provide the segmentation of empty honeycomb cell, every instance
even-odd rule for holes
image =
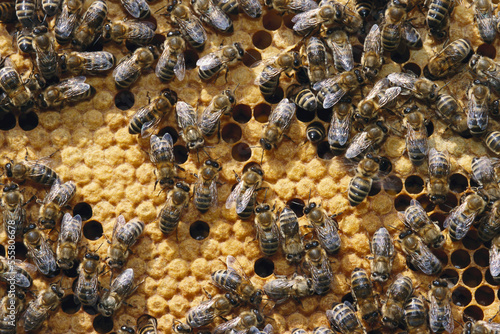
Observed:
[[[261,123],[267,123],[268,121],[269,116],[271,112],[271,107],[269,104],[263,103],[259,103],[261,104],[256,105],[253,110],[254,119]]]
[[[458,205],[458,200],[456,196],[452,193],[451,192],[447,194],[446,201],[443,203],[439,205],[439,207],[442,211],[447,212],[449,212]]]
[[[463,269],[469,266],[470,262],[471,262],[469,253],[465,250],[460,249],[455,251],[451,254],[451,261],[454,267],[458,269]]]
[[[495,46],[487,43],[482,43],[484,44],[479,45],[477,49],[476,50],[476,54],[490,58],[494,60],[496,56],[496,50]]]
[[[463,272],[462,276],[462,280],[467,286],[471,287],[475,287],[479,285],[482,281],[482,274],[480,270],[474,267],[470,267]]]
[[[445,229],[444,228],[443,224],[446,218],[446,215],[442,213],[438,212],[434,212],[429,216],[432,221],[437,222],[441,230]]]
[[[221,134],[222,138],[226,143],[233,144],[237,142],[241,139],[242,135],[242,131],[240,126],[238,124],[232,123],[227,123],[222,129]]]
[[[10,113],[0,113],[0,130],[5,131],[7,131],[13,129],[16,125],[16,119],[14,115],[15,114],[8,112]]]
[[[410,50],[406,47],[405,46],[404,50],[398,50],[393,52],[392,51],[390,56],[391,60],[398,64],[402,64],[406,62],[410,59]]]
[[[462,242],[465,248],[472,250],[479,248],[481,245],[481,241],[479,240],[477,230],[473,229],[472,229],[467,232],[466,236],[462,239]]]
[[[243,104],[238,104],[233,108],[232,115],[233,119],[237,122],[241,124],[245,124],[246,123],[251,119],[252,113],[250,106]]]
[[[283,19],[282,15],[281,14],[274,10],[270,10],[263,16],[262,21],[263,27],[268,30],[272,30],[273,31],[279,29],[282,23]]]
[[[86,223],[83,227],[83,234],[87,239],[92,240],[97,240],[102,236],[103,232],[103,228],[101,223],[95,220],[91,220]]]
[[[449,269],[445,269],[440,276],[441,279],[445,279],[447,280],[454,285],[456,285],[459,279],[459,275],[457,271],[453,269],[447,268]]]
[[[425,124],[425,125],[427,132],[427,136],[430,137],[434,132],[434,125],[432,121],[431,120],[427,120]]]
[[[326,160],[330,160],[336,155],[330,150],[330,146],[328,142],[329,141],[323,141],[318,144],[317,145],[317,154],[319,158]]]
[[[452,300],[453,304],[458,305],[456,306],[464,307],[470,304],[472,297],[471,292],[466,288],[462,286],[458,286],[453,290],[452,295]]]
[[[482,267],[488,267],[489,265],[489,253],[488,249],[484,248],[481,248],[474,252],[474,253],[473,257],[476,264]]]
[[[463,319],[464,323],[468,321],[471,321],[471,319],[476,320],[476,321],[483,320],[484,316],[484,314],[481,308],[475,305],[471,305],[466,308],[463,313]]]
[[[390,160],[388,158],[384,157],[380,157],[379,170],[383,173],[389,174],[392,170],[392,164]]]
[[[188,151],[186,147],[182,145],[177,145],[173,147],[174,154],[174,158],[176,163],[178,164],[182,164],[187,161],[188,157]]]
[[[293,29],[294,23],[292,22],[292,18],[296,15],[290,13],[283,16],[283,24],[289,29]]]
[[[191,49],[187,49],[184,53],[185,63],[186,70],[192,70],[196,68],[196,64],[199,58],[199,56],[197,52],[195,50]]]
[[[342,296],[341,301],[343,303],[347,301],[348,302],[352,304],[353,305],[355,304],[354,297],[353,299],[352,293],[347,293]]]
[[[280,102],[284,97],[284,93],[283,88],[282,89],[279,85],[276,89],[275,93],[271,96],[268,96],[264,97],[265,101],[271,104],[276,104]]]
[[[92,316],[95,315],[100,314],[95,306],[86,305],[82,305],[82,310],[86,313]]]
[[[64,313],[69,314],[73,314],[79,311],[81,307],[81,303],[75,303],[74,298],[75,296],[72,294],[68,295],[67,295],[62,299],[61,304],[61,308]]]
[[[450,189],[452,191],[456,193],[460,193],[464,192],[467,188],[468,186],[468,182],[467,177],[462,174],[456,173],[457,174],[452,174],[449,179]]]
[[[93,328],[99,333],[102,334],[110,332],[113,328],[113,318],[111,317],[105,317],[99,314],[98,316],[94,318],[93,324]]]
[[[380,191],[381,191],[382,187],[381,183],[377,180],[374,180],[372,184],[370,190],[368,194],[369,197],[377,195]]]
[[[23,242],[17,242],[14,244],[15,250],[15,258],[21,260],[25,260],[26,258],[27,253],[27,249]]]
[[[252,151],[248,144],[241,142],[239,143],[234,145],[231,152],[233,159],[237,161],[242,162],[249,160],[251,156],[252,152]]]
[[[430,212],[434,210],[435,206],[429,199],[427,194],[423,194],[417,197],[417,201],[419,202],[426,212]]]
[[[175,144],[179,138],[179,134],[175,128],[170,126],[168,126],[159,130],[158,135],[158,137],[162,137],[167,133],[169,133],[172,138],[173,143]]]
[[[424,182],[422,178],[420,176],[416,175],[412,175],[405,179],[405,188],[409,194],[418,194],[423,191],[424,186]]]
[[[394,203],[395,209],[398,211],[405,211],[410,205],[411,197],[407,195],[403,194],[402,194],[400,195],[399,195],[395,198]]]
[[[384,179],[383,182],[383,187],[385,192],[391,195],[395,195],[399,194],[402,190],[403,188],[403,184],[401,179],[395,175],[390,175]]]
[[[479,186],[479,185],[476,180],[473,180],[475,179],[471,177],[469,180],[470,186],[472,188],[478,188]]]
[[[304,122],[311,122],[315,117],[315,113],[298,107],[296,110],[296,116],[299,121]]]
[[[114,101],[116,107],[121,110],[128,110],[132,108],[135,102],[134,94],[128,90],[122,90],[118,92],[117,92],[115,96]]]
[[[1,246],[0,249],[0,256],[5,256],[6,252],[5,251],[5,247],[2,245],[0,245]]]
[[[487,306],[493,303],[495,298],[495,295],[494,290],[487,286],[480,286],[475,292],[475,297],[476,301],[479,305],[486,306]]]
[[[319,119],[325,122],[330,123],[332,116],[332,109],[330,108],[326,109],[320,108],[318,107],[316,114]]]
[[[19,120],[18,118],[19,126],[25,131],[30,131],[34,129],[38,126],[39,122],[38,115],[34,112],[27,112],[29,113],[24,113],[19,115]]]
[[[261,61],[262,59],[261,53],[258,50],[254,49],[248,49],[246,50],[242,60],[243,64],[247,67],[251,67],[257,62]]]
[[[253,34],[252,38],[252,42],[255,47],[262,50],[270,46],[272,42],[272,35],[268,32],[264,30],[260,30]]]
[[[353,56],[353,58],[356,63],[360,63],[363,51],[363,45],[357,44],[356,44],[352,46]]]
[[[267,258],[261,258],[257,260],[256,259],[254,266],[254,270],[256,274],[260,277],[265,278],[271,275],[274,271],[274,265],[273,261]]]
[[[208,237],[210,231],[210,227],[209,226],[206,222],[202,221],[196,221],[190,225],[189,232],[191,237],[196,240],[203,240]]]
[[[448,255],[446,251],[442,249],[431,249],[432,253],[438,258],[443,265],[444,266],[448,264]]]
[[[293,198],[286,202],[286,206],[290,207],[290,208],[297,216],[298,217],[302,217],[304,214],[303,210],[305,206],[305,204],[303,200],[298,198]]]
[[[409,71],[413,73],[418,77],[421,75],[421,68],[418,64],[411,62],[407,62],[407,63],[403,65],[403,68],[406,72]]]

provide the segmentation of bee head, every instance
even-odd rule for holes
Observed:
[[[126,333],[135,334],[135,330],[131,327],[126,326],[122,326],[120,329],[121,331]]]
[[[261,145],[264,150],[269,151],[272,149],[272,144],[267,141],[267,140],[263,138],[262,137],[259,141]]]
[[[175,31],[170,31],[167,33],[167,37],[180,36],[181,36],[181,32],[178,30],[173,30]]]
[[[173,105],[177,102],[177,93],[167,88],[161,91],[161,95],[165,98]]]
[[[309,250],[315,248],[319,246],[319,242],[316,240],[314,240],[310,242],[305,245],[305,250]]]
[[[240,43],[234,43],[233,45],[237,50],[239,57],[237,58],[243,58],[245,52]]]
[[[312,209],[316,208],[316,203],[312,202],[308,204],[304,209],[304,214],[306,214],[306,215],[310,213]]]
[[[182,189],[183,191],[188,192],[190,191],[190,189],[188,185],[182,182],[177,182],[175,186],[178,188]]]

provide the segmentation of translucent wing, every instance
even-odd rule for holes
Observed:
[[[60,13],[57,17],[55,25],[55,29],[60,36],[64,39],[67,39],[72,33],[78,22],[78,15],[74,14],[70,14],[68,10],[68,5],[64,4]]]
[[[193,107],[190,106],[190,105],[183,101],[178,101],[176,104],[176,111],[178,124],[181,129],[185,129],[190,126],[192,126],[196,124],[196,112]]]
[[[349,71],[353,69],[354,67],[354,61],[351,42],[340,44],[333,41],[331,41],[333,42],[328,44],[331,45],[334,55],[335,59],[338,59],[342,65],[344,71]]]
[[[431,300],[429,312],[430,324],[431,329],[436,333],[440,328],[443,324],[445,329],[448,333],[452,333],[454,329],[454,321],[450,304],[448,302],[444,305],[439,305],[439,304],[434,296],[431,296]],[[436,326],[432,326],[435,322]]]
[[[52,272],[55,272],[57,267],[55,258],[54,253],[52,249],[44,239],[40,245],[39,249],[35,248],[28,244],[27,247],[35,264],[40,272],[45,275],[47,275]]]
[[[226,31],[232,26],[232,22],[230,18],[217,6],[212,2],[214,1],[209,0],[208,9],[204,12],[202,14],[215,28],[221,31]]]
[[[241,320],[242,319],[238,316],[217,326],[214,330],[213,333],[216,334],[228,333],[233,330],[234,332],[234,329],[238,324]]]
[[[84,271],[80,270],[79,276],[75,290],[75,292],[80,291],[84,288],[87,292],[87,295],[91,295],[96,297],[94,302],[97,301],[98,296],[97,291],[98,293],[98,276],[96,271],[87,282],[86,277],[86,275]],[[77,294],[74,294],[75,298],[76,298]]]
[[[338,232],[338,227],[335,221],[329,217],[325,217],[325,220],[323,226],[315,227],[316,234],[320,242],[327,252],[332,252],[338,249],[338,244],[339,246],[341,241]]]
[[[433,268],[433,263],[440,261],[436,257],[429,249],[426,245],[425,246],[421,240],[422,239],[418,239],[419,244],[418,249],[420,251],[409,253],[413,264],[417,267],[424,273],[428,275],[435,274]]]
[[[349,146],[346,151],[345,156],[348,159],[352,159],[356,157],[366,150],[372,143],[372,142],[368,137],[368,133],[366,132],[361,132],[356,135]]]
[[[80,52],[79,55],[88,61],[84,62],[84,69],[88,71],[103,71],[111,69],[115,63],[109,60],[115,58],[109,52],[103,51],[99,51],[97,52]]]
[[[212,181],[209,188],[210,192],[210,197],[211,199],[210,206],[212,206],[216,204],[218,199],[217,180],[212,180]]]
[[[200,129],[204,135],[205,134],[210,133],[212,129],[214,129],[217,125],[224,111],[223,109],[215,110],[214,109],[214,100],[212,100],[207,108],[205,108],[201,115],[201,118],[199,124]]]
[[[428,144],[427,136],[427,132],[425,126],[424,128],[417,131],[415,131],[412,127],[408,127],[407,130],[407,134],[406,139],[407,143],[407,147],[417,147],[420,152],[426,155],[427,155],[429,149]]]
[[[146,138],[151,135],[158,126],[160,123],[163,117],[154,117],[153,119],[149,121],[144,123],[141,128],[141,138]]]
[[[273,328],[272,324],[268,324],[264,327],[263,331],[264,333],[269,334],[273,334]]]
[[[161,139],[155,135],[152,135],[150,139],[150,151],[149,155],[151,162],[155,164],[159,162],[158,158],[161,157],[163,162],[166,156],[167,161],[172,161],[174,157],[173,152],[173,141],[171,136],[169,133],[165,133]]]
[[[237,214],[239,214],[243,212],[252,198],[254,194],[257,184],[255,184],[251,187],[247,188],[243,194],[236,199],[236,210]]]
[[[292,22],[294,23],[293,30],[299,32],[304,31],[317,26],[321,23],[318,19],[320,8],[316,8],[310,10],[306,12],[300,13],[296,15],[292,18]]]
[[[370,91],[368,95],[367,95],[365,99],[368,100],[375,98],[379,93],[383,92],[389,87],[390,83],[390,82],[387,78],[383,78],[378,81],[377,82]]]
[[[135,57],[131,56],[132,55],[128,55],[118,61],[119,62],[113,71],[113,76],[116,80],[117,77],[129,76],[131,71],[136,71],[135,61],[136,61]]]
[[[80,215],[77,215],[73,218],[70,213],[66,213],[63,217],[61,224],[61,230],[59,236],[59,243],[64,242],[69,242],[78,243],[81,237],[82,229],[82,219]],[[76,222],[79,226],[75,229],[73,226],[73,222]]]
[[[347,143],[349,137],[351,125],[351,116],[352,112],[350,112],[344,117],[339,118],[337,112],[333,112],[332,118],[328,134],[328,141],[331,146],[337,142],[342,146]]]
[[[236,200],[239,196],[243,187],[243,181],[240,181],[233,190],[228,197],[226,201],[225,206],[226,209],[230,209],[236,201]]]
[[[202,44],[206,41],[207,37],[206,32],[201,23],[195,16],[190,16],[192,17],[188,20],[180,20],[178,21],[180,28],[184,30],[196,43]]]
[[[478,11],[476,7],[474,17],[476,19],[480,34],[483,38],[488,39],[495,38],[496,34],[495,24],[495,20],[493,17],[491,10],[485,13]],[[492,42],[487,42],[490,43]]]
[[[325,260],[321,262],[321,266],[319,268],[315,266],[314,265],[310,266],[310,271],[314,282],[322,281],[325,279],[322,275],[326,275],[330,281],[331,282],[333,275],[331,271],[331,268],[327,259],[325,259]],[[321,293],[323,289],[318,289],[315,283],[314,285],[314,289],[316,293]]]
[[[259,85],[261,85],[273,79],[277,76],[278,76],[283,72],[282,68],[271,65],[267,65],[260,73],[257,77],[254,82],[254,84]]]
[[[380,35],[380,30],[378,25],[374,24],[371,28],[370,31],[366,37],[364,44],[364,52],[373,51],[379,54],[382,52],[382,47]]]
[[[14,280],[16,285],[23,288],[28,288],[31,286],[32,282],[31,277],[26,276],[26,273],[23,272],[20,267],[19,267],[15,265],[9,265],[9,271],[5,274],[9,279],[13,274]]]
[[[123,6],[130,15],[137,19],[138,18],[140,17],[141,13],[141,9],[137,0],[121,0],[121,2]]]
[[[289,126],[294,114],[296,110],[296,105],[292,102],[286,98],[281,100],[277,106],[271,113],[269,117],[269,124],[278,124],[285,131]]]
[[[250,280],[246,274],[243,267],[241,265],[237,260],[236,258],[230,255],[228,255],[226,259],[226,264],[229,270],[231,270],[235,272],[239,275],[250,284],[251,284]]]
[[[480,166],[484,166],[481,171],[482,172],[478,173],[478,170],[474,168],[472,170],[472,175],[474,179],[479,185],[483,185],[483,183],[486,183],[491,182],[496,179],[495,171],[492,163],[490,159],[486,156],[481,156],[483,157],[473,159],[473,163],[475,163],[479,165]]]
[[[383,242],[371,242],[371,251],[373,255],[388,256],[392,256],[394,253],[394,245],[391,238],[389,233],[386,228],[379,228],[375,233],[372,240],[379,238],[383,240]]]
[[[323,104],[323,108],[328,108],[332,107],[342,99],[342,98],[347,92],[342,89],[339,89],[339,90],[332,94],[327,94],[324,100]]]
[[[215,313],[216,307],[214,304],[217,300],[216,298],[201,302],[200,304],[196,306],[191,308],[186,314],[197,315],[192,317],[193,319],[191,325],[194,326],[193,322],[197,324],[208,324],[212,322],[218,314]]]
[[[179,81],[181,81],[184,79],[185,75],[185,60],[184,55],[185,54],[181,53],[177,55],[177,61],[173,69],[174,73]]]
[[[315,1],[311,0],[291,0],[290,2],[289,0],[287,7],[294,12],[305,12],[314,9],[318,8],[318,4]]]
[[[432,175],[447,175],[450,173],[449,154],[447,150],[439,152],[434,148],[430,148],[428,155],[429,162],[435,160],[437,156],[441,153],[444,155],[447,162],[446,164],[447,168],[441,168],[442,164],[438,164],[434,163],[433,164],[429,164],[429,174]],[[440,160],[439,158],[436,159]]]
[[[379,96],[379,103],[380,107],[383,107],[390,102],[397,98],[401,92],[401,87],[392,87],[387,89],[386,89],[383,95]]]
[[[468,103],[467,118],[467,123],[469,128],[473,128],[477,125],[482,131],[486,130],[488,123],[488,114],[489,106],[485,103],[480,106],[477,106],[477,103],[470,99]]]
[[[407,73],[392,73],[387,76],[388,80],[394,85],[410,90],[414,90],[414,86],[415,82],[417,79],[414,75]]]
[[[120,215],[116,220],[113,229],[112,238],[112,242],[116,241],[115,240],[115,237],[118,231],[119,231],[126,225],[126,221],[123,215]]]
[[[238,3],[247,15],[253,18],[255,18],[259,17],[262,13],[262,8],[261,4],[259,0],[238,0]]]
[[[56,179],[51,187],[50,191],[44,199],[43,203],[46,204],[53,202],[55,198],[59,193],[61,189],[61,181],[58,177],[58,179]]]
[[[134,272],[132,268],[128,268],[121,273],[112,283],[110,288],[111,292],[115,292],[119,295],[125,298],[132,292],[136,289],[133,284],[134,278]]]
[[[72,78],[68,79],[56,85],[62,92],[63,90],[63,95],[64,99],[70,99],[74,97],[79,96],[88,91],[91,87],[89,84],[85,83],[86,77],[82,76]]]

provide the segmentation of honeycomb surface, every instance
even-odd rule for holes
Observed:
[[[266,102],[253,82],[257,74],[249,65],[256,59],[266,59],[299,42],[302,38],[291,33],[290,15],[283,16],[267,8],[260,19],[251,20],[241,14],[233,19],[235,33],[220,36],[210,31],[206,49],[198,55],[190,49],[186,54],[188,69],[183,82],[160,83],[153,71],[145,72],[129,91],[117,91],[111,75],[86,79],[98,90],[91,100],[54,110],[37,111],[38,125],[27,132],[19,114],[14,128],[0,132],[0,156],[16,160],[23,160],[27,149],[31,160],[51,155],[51,165],[63,180],[77,183],[77,194],[70,204],[85,217],[82,245],[106,258],[107,244],[103,233],[110,239],[115,218],[122,213],[127,220],[138,219],[146,223],[145,232],[134,246],[126,266],[134,269],[140,288],[127,300],[132,307],[123,306],[111,320],[97,316],[90,310],[76,308],[72,303],[71,287],[76,275],[64,276],[62,282],[67,294],[62,306],[40,329],[40,333],[101,333],[115,331],[122,325],[135,325],[135,319],[145,312],[157,317],[159,332],[170,333],[173,319],[183,320],[188,309],[206,299],[203,289],[215,296],[219,289],[210,284],[210,272],[225,268],[226,255],[235,255],[257,287],[261,287],[274,276],[259,277],[262,267],[254,264],[262,257],[256,241],[253,220],[241,221],[233,211],[225,209],[224,203],[236,181],[234,171],[239,174],[247,163],[260,163],[262,151],[258,142],[270,111],[276,105]],[[369,270],[369,239],[379,227],[386,226],[395,240],[403,225],[396,215],[414,198],[422,202],[433,220],[442,222],[464,193],[470,192],[471,158],[489,153],[479,140],[462,138],[446,128],[445,123],[431,116],[434,131],[429,138],[430,147],[450,151],[452,167],[452,191],[445,206],[435,207],[426,202],[425,189],[427,166],[413,167],[406,155],[404,137],[392,132],[379,153],[392,161],[392,173],[366,201],[354,208],[347,202],[347,188],[354,171],[339,157],[332,157],[324,148],[324,143],[315,146],[305,141],[305,130],[310,121],[319,121],[328,126],[328,116],[319,115],[295,118],[287,135],[293,140],[285,139],[276,150],[264,154],[262,162],[268,201],[283,209],[286,202],[296,209],[309,200],[319,202],[331,214],[343,212],[338,218],[342,243],[341,251],[330,259],[335,279],[328,295],[303,298],[301,305],[291,300],[266,312],[277,333],[288,332],[297,326],[311,331],[314,327],[329,325],[324,312],[335,302],[350,300],[350,274],[356,266]],[[179,99],[201,109],[208,105],[212,97],[225,89],[236,89],[237,105],[231,118],[223,117],[221,122],[222,138],[218,144],[217,138],[208,141],[206,150],[222,164],[217,207],[202,215],[198,212],[191,201],[179,225],[177,233],[166,237],[159,231],[156,218],[166,199],[166,193],[154,189],[154,168],[147,155],[149,141],[130,135],[127,128],[131,116],[166,87],[177,92]],[[473,227],[463,242],[451,242],[448,237],[443,249],[435,252],[443,262],[443,275],[453,281],[453,316],[460,324],[465,322],[464,314],[475,319],[489,319],[498,312],[499,299],[497,286],[488,271],[488,250],[477,238]],[[226,81],[223,74],[209,84],[200,80],[195,68],[196,59],[217,49],[220,43],[241,42],[250,55],[229,71]],[[417,11],[415,23],[423,37],[424,48],[412,51],[405,61],[387,54],[381,77],[407,66],[423,68],[431,55],[442,48],[425,33],[423,15]],[[470,39],[475,50],[480,46],[489,52],[499,46],[498,38],[492,47],[482,45],[477,29],[462,29],[473,25],[473,12],[468,2],[455,7],[450,31],[451,41],[462,37]],[[180,137],[175,144],[176,159],[186,171],[179,174],[192,184],[205,155],[187,152]],[[403,273],[419,283],[416,294],[425,295],[433,278],[409,269],[398,243],[392,274]],[[30,59],[17,54],[7,27],[0,25],[0,46],[3,56],[8,55],[22,73],[32,68]],[[297,269],[287,264],[279,251],[265,264],[273,263],[275,275],[292,275]],[[450,83],[446,89],[464,101],[463,91],[472,78],[465,73]],[[24,185],[26,199],[33,195],[43,198],[48,190],[29,182]],[[120,19],[126,16],[118,1],[108,1],[110,20]],[[34,289],[38,291],[59,280],[61,275],[50,280],[35,274]],[[119,59],[129,53],[125,47],[109,43],[103,47]],[[178,135],[175,116],[172,112],[159,127]],[[171,30],[167,18],[155,13],[158,34]],[[33,203],[28,206],[32,221],[38,216],[38,206]],[[134,105],[121,109],[116,107],[132,96]],[[303,235],[309,231],[305,217],[299,217]],[[152,14],[162,9],[164,2],[151,3]],[[109,272],[99,278],[103,287],[109,286]],[[362,50],[362,44],[354,37],[350,38],[356,51]],[[384,300],[387,285],[374,286]],[[280,86],[285,90],[292,80],[282,76]],[[4,246],[8,238],[2,228],[0,241]],[[18,257],[24,259],[23,246],[18,243]],[[498,128],[496,121],[492,120],[491,128]],[[363,87],[365,95],[372,86]],[[456,323],[455,334],[462,328]],[[264,200],[263,190],[257,200]]]

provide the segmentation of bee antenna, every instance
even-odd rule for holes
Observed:
[[[453,80],[448,81],[445,85],[444,85],[440,88],[439,88],[437,92],[439,93],[440,91],[451,83],[452,83]]]
[[[310,188],[308,199],[307,205],[308,203],[308,206],[310,202],[311,192],[312,189]]]
[[[155,10],[155,14],[167,7],[169,6],[168,4],[164,6],[159,8],[156,12]],[[170,13],[164,13],[166,14],[161,14],[164,15],[170,15]]]
[[[209,154],[205,149],[204,146],[202,149],[205,154],[206,154],[208,158],[212,160],[211,156]]]
[[[95,254],[97,252],[104,243],[103,241],[94,252]]]
[[[260,164],[262,167],[262,164],[264,153],[265,150],[262,148],[262,152]]]
[[[267,192],[268,188],[266,188],[264,197],[263,204],[265,201],[267,196]]]

